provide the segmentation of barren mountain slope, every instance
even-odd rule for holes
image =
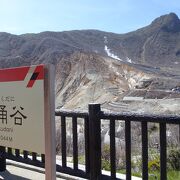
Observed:
[[[88,102],[99,102],[106,105],[112,102],[122,101],[125,96],[134,97],[142,97],[146,99],[179,98],[180,76],[180,20],[175,14],[171,13],[170,14],[162,16],[153,21],[150,25],[132,32],[124,34],[118,34],[94,30],[71,31],[59,32],[44,32],[37,34],[14,35],[6,33],[0,33],[0,66],[1,68],[44,63],[53,63],[56,67],[56,105],[60,107],[72,108],[87,107]]]
[[[180,19],[173,13],[162,16],[154,20],[150,25],[135,31],[124,34],[118,34],[94,30],[90,30],[55,32],[44,32],[37,34],[29,34],[19,35],[19,36],[6,33],[0,33],[0,55],[1,67],[14,66],[31,63],[45,63],[50,62],[56,64],[62,57],[77,51],[81,51],[98,54],[104,56],[109,56],[124,62],[147,65],[151,67],[168,68],[171,70],[180,68]]]
[[[161,99],[165,97],[179,97],[178,92],[177,94],[172,92],[172,88],[179,85],[179,81],[171,77],[167,77],[161,74],[153,74],[146,70],[143,71],[140,69],[133,67],[114,59],[100,56],[96,54],[77,52],[72,54],[65,58],[62,58],[57,65],[56,79],[57,99],[57,106],[66,108],[70,109],[79,108],[87,108],[88,103],[93,102],[97,102],[101,103],[106,104],[113,101],[120,101],[126,96],[130,96],[137,97],[141,96],[148,99],[155,98]]]

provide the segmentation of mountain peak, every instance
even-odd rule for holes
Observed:
[[[153,21],[151,25],[152,25],[165,31],[170,32],[180,32],[180,21],[178,17],[175,13],[171,13],[166,15],[161,16]]]

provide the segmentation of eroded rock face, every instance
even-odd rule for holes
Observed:
[[[119,62],[109,58],[102,57],[96,54],[74,53],[68,57],[68,63],[69,61],[68,67],[66,72],[63,72],[62,68],[65,63],[62,60],[57,66],[57,88],[59,88],[59,91],[57,91],[57,106],[62,106],[65,104],[64,108],[78,108],[87,107],[88,103],[92,102],[96,102],[103,103],[110,100],[118,97],[118,95],[126,91],[130,88],[128,82],[130,74],[126,75],[128,70],[130,72],[128,65],[124,65]]]
[[[154,99],[171,98],[180,97],[180,95],[173,93],[172,95],[172,88],[178,85],[179,81],[175,79],[167,77],[161,74],[157,74],[151,73],[145,69],[134,67],[119,61],[110,58],[104,57],[94,54],[75,52],[77,53],[72,54],[65,59],[63,59],[58,63],[56,71],[57,71],[56,83],[57,85],[57,107],[63,107],[69,109],[74,109],[78,108],[87,109],[88,103],[94,102],[104,104],[111,102],[122,101],[124,96],[141,97],[141,96],[146,99]]]

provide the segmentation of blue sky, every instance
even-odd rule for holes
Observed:
[[[178,0],[109,0],[0,0],[0,32],[8,32],[13,34],[36,33],[44,31],[60,31],[80,29],[97,29],[110,32],[120,33],[124,33],[135,30],[146,25],[150,24],[152,20],[161,15],[167,14],[171,12],[175,12],[180,18],[180,1]]]

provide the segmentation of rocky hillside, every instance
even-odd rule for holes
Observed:
[[[72,31],[62,32],[44,32],[37,34],[26,34],[17,36],[15,35],[4,33],[0,33],[0,60],[6,62],[2,66],[16,65],[20,64],[50,62],[57,63],[60,58],[76,51],[93,52],[103,56],[109,56],[124,62],[145,64],[146,65],[152,65],[158,67],[165,67],[169,66],[174,68],[179,67],[180,55],[180,21],[176,14],[170,13],[170,14],[162,16],[156,19],[148,26],[126,34],[117,34],[93,30]],[[15,59],[16,63],[13,62]]]
[[[144,72],[126,64],[122,64],[122,63],[116,60],[107,57],[103,57],[96,54],[87,54],[78,52],[70,55],[60,61],[57,65],[57,75],[56,79],[57,85],[56,89],[58,89],[57,94],[57,102],[63,103],[58,105],[62,106],[65,102],[65,108],[79,108],[87,105],[87,102],[96,102],[103,103],[108,102],[111,100],[115,100],[123,94],[130,90],[135,88],[135,87],[140,81],[144,79],[148,79],[154,76]]]
[[[163,16],[156,19],[148,26],[126,34],[118,34],[93,30],[72,31],[58,32],[44,32],[37,34],[32,34],[14,35],[6,33],[0,33],[0,68],[26,65],[42,63],[52,63],[56,65],[56,86],[57,106],[71,108],[85,107],[90,102],[99,102],[104,103],[121,99],[128,94],[134,96],[139,96],[143,89],[147,97],[159,98],[172,96],[177,97],[177,93],[172,95],[171,90],[180,86],[179,82],[180,70],[180,21],[176,14],[171,13]],[[155,94],[149,95],[146,90],[154,90],[159,89]],[[165,96],[160,92],[165,91]]]

